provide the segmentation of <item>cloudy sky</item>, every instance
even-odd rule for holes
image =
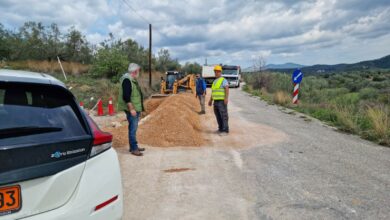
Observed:
[[[64,31],[73,25],[85,34],[89,41],[97,43],[108,37],[108,33],[113,33],[115,37],[124,39],[133,38],[142,45],[148,48],[148,22],[153,24],[153,52],[157,53],[160,48],[168,48],[172,56],[178,58],[181,63],[188,61],[196,61],[203,64],[206,57],[210,63],[238,64],[245,67],[253,65],[254,58],[262,56],[268,64],[291,62],[308,65],[319,64],[351,63],[380,57],[390,54],[390,0],[308,0],[304,1],[292,0],[180,0],[70,0],[66,1],[50,0],[0,0],[0,22],[8,29],[19,28],[25,21],[36,21],[48,25],[56,22]]]

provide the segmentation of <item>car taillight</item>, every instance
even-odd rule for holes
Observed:
[[[99,130],[97,130],[92,133],[94,133],[94,137],[93,146],[91,150],[90,157],[96,156],[97,155],[110,148],[111,148],[112,144],[112,135],[109,133],[103,132]]]
[[[101,131],[95,122],[87,115],[87,118],[93,134],[94,139],[93,140],[93,145],[91,150],[90,157],[93,157],[101,153],[110,148],[111,148],[112,144],[112,140],[113,138],[111,134],[106,132]]]

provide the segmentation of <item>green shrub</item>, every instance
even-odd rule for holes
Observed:
[[[372,80],[375,82],[381,82],[386,80],[387,79],[383,76],[374,76]]]
[[[252,85],[253,89],[257,89],[266,88],[268,90],[270,88],[272,88],[271,82],[272,78],[270,74],[268,73],[254,73],[252,80]]]
[[[250,91],[250,87],[246,84],[245,84],[242,89],[244,89],[242,90],[249,93]]]
[[[272,73],[274,74],[270,74],[271,80],[270,79],[270,84],[266,87],[268,91],[272,93],[280,91],[283,91],[290,94],[291,93],[293,92],[293,87],[294,87],[292,82],[291,75],[289,75],[282,73]]]
[[[377,101],[380,103],[386,104],[390,104],[390,91],[386,91],[386,90],[381,94],[379,95]]]
[[[95,78],[102,77],[110,78],[113,82],[117,82],[122,74],[126,72],[129,62],[126,54],[122,51],[116,48],[104,48],[99,50],[94,59],[92,67],[90,72]]]
[[[333,99],[333,98],[341,96],[345,94],[349,93],[349,90],[345,88],[330,88],[326,89],[322,90],[322,91],[326,97],[330,98],[328,99]]]
[[[368,87],[372,87],[378,89],[386,89],[390,88],[390,80],[386,81],[378,82],[373,81],[368,84]]]
[[[366,88],[364,88],[359,91],[359,95],[360,99],[368,99],[373,100],[377,99],[379,95],[379,91],[377,89],[370,87]]]
[[[356,92],[363,88],[367,87],[368,83],[368,81],[358,80],[349,80],[345,83],[344,87],[348,89],[349,89],[350,92]]]
[[[325,108],[318,108],[311,112],[311,114],[312,116],[320,120],[331,122],[333,123],[337,121],[337,116],[335,112],[331,109]]]
[[[332,101],[332,103],[337,105],[340,106],[351,106],[353,108],[358,104],[359,100],[359,93],[348,93],[334,98]]]
[[[256,90],[252,90],[252,94],[255,96],[259,96],[260,98],[261,94],[261,93],[259,89],[254,89]]]
[[[303,80],[300,86],[300,90],[299,93],[300,99],[306,101],[314,103],[320,103],[327,99],[324,95],[323,90],[324,89],[328,86],[328,84],[326,80],[322,78],[311,76],[309,76]]]

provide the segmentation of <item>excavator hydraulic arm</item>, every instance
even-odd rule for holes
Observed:
[[[174,94],[176,94],[178,93],[178,89],[179,87],[183,87],[192,91],[192,93],[195,93],[196,91],[195,80],[195,76],[194,74],[190,74],[179,80],[175,80],[172,91],[170,91]],[[166,89],[166,81],[164,80],[163,79],[160,85],[160,92],[161,94],[165,94],[171,92]]]

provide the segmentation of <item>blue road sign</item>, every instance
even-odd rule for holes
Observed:
[[[301,70],[297,69],[293,72],[292,78],[293,82],[297,84],[301,82],[303,77],[303,72],[302,74]]]

